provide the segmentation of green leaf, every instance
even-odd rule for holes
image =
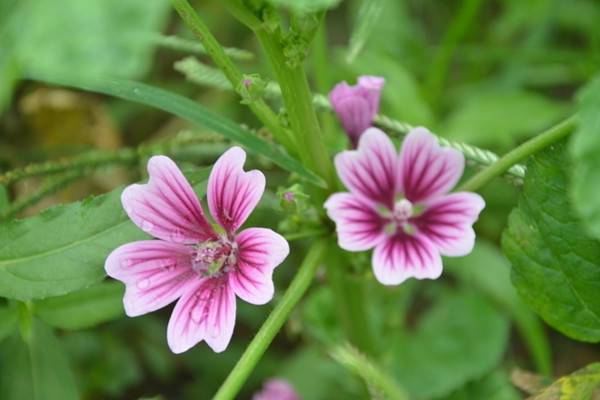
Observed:
[[[34,321],[33,333],[28,343],[25,343],[17,334],[1,344],[0,351],[0,398],[4,400],[21,400],[25,399],[38,400],[78,400],[79,396],[74,376],[69,366],[65,351],[51,329],[39,321]]]
[[[365,45],[372,30],[378,23],[384,7],[385,0],[369,0],[371,1],[363,1],[355,19],[355,25],[352,31],[350,38],[346,59],[347,63],[352,63],[359,54]]]
[[[19,64],[23,67],[35,65],[36,69],[47,71],[83,71],[94,74],[110,74],[130,78],[139,78],[145,75],[151,67],[153,44],[146,37],[160,32],[166,24],[170,9],[168,0],[131,0],[127,1],[115,0],[61,0],[59,7],[54,0],[20,0],[17,5],[6,26],[7,34],[14,49],[15,56]]]
[[[304,167],[295,159],[280,150],[270,143],[260,138],[234,122],[213,112],[188,98],[148,85],[132,81],[113,78],[85,76],[72,74],[68,75],[44,72],[36,69],[28,72],[27,76],[32,79],[48,83],[102,93],[157,108],[182,118],[192,123],[206,127],[243,146],[253,153],[264,156],[287,171],[295,173],[313,183],[326,188],[326,183],[318,176]]]
[[[0,225],[0,296],[22,300],[29,300],[62,295],[85,288],[103,279],[105,275],[103,266],[105,259],[112,250],[125,243],[149,237],[130,221],[123,210],[120,200],[121,189],[117,189],[104,195],[89,198],[82,201],[51,208],[36,216],[21,220],[17,220]],[[205,183],[199,183],[193,187],[200,196],[204,195]],[[206,179],[207,171],[203,170],[202,176]]]
[[[476,93],[470,92],[467,100],[457,106],[454,111],[445,122],[440,130],[447,137],[454,140],[467,142],[474,145],[488,147],[494,146],[504,148],[508,148],[518,141],[546,128],[556,122],[567,113],[568,109],[565,105],[532,92],[518,91],[501,91],[489,90],[480,90]]]
[[[559,379],[551,385],[530,398],[530,400],[539,400],[588,399],[596,399],[600,394],[600,363],[593,363],[569,375],[563,377]]]
[[[17,307],[11,306],[0,306],[0,343],[5,338],[15,331],[16,331],[18,318],[18,311]]]
[[[124,288],[121,283],[112,281],[103,283],[75,292],[62,296],[53,297],[35,302],[34,306],[35,314],[51,326],[63,329],[84,329],[119,317],[123,315],[123,307],[122,300],[124,292]]]
[[[449,260],[447,270],[455,276],[467,286],[475,288],[480,291],[511,315],[533,358],[539,371],[549,375],[551,371],[551,357],[550,346],[542,324],[535,314],[521,301],[510,281],[510,264],[497,247],[483,240],[478,240],[472,252],[467,256]]]
[[[503,234],[502,245],[504,253],[512,263],[512,281],[521,297],[548,323],[566,335],[578,340],[596,342],[600,340],[600,242],[586,236],[584,229],[572,210],[567,194],[570,166],[564,143],[559,143],[536,155],[530,160],[522,194],[518,206],[509,217],[508,227]]]
[[[424,315],[414,331],[408,334],[401,341],[396,338],[392,344],[393,362],[391,369],[404,387],[414,398],[419,399],[443,396],[459,388],[469,381],[483,376],[499,363],[502,358],[508,340],[509,326],[507,319],[497,312],[493,306],[483,297],[474,292],[463,291],[454,293],[449,292],[440,297],[432,309]]]
[[[573,177],[570,189],[573,196],[575,209],[579,214],[585,226],[593,236],[600,239],[600,185],[594,183],[600,182],[600,159],[598,155],[600,151],[600,76],[597,76],[581,93],[579,107],[579,121],[577,131],[574,133],[570,148],[570,153],[574,162]]]

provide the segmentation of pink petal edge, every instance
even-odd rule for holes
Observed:
[[[221,156],[214,165],[209,178],[207,192],[208,205],[211,213],[215,220],[230,234],[234,233],[246,220],[258,203],[263,194],[265,187],[265,178],[261,171],[255,170],[246,172],[242,169],[246,159],[246,153],[239,147],[232,147]]]
[[[171,242],[192,244],[203,241],[215,236],[214,232],[205,217],[199,201],[191,186],[173,161],[165,156],[154,156],[148,162],[149,180],[147,184],[134,184],[125,188],[121,196],[123,206],[130,219],[141,229],[154,237]]]
[[[240,232],[235,239],[238,245],[238,258],[237,269],[229,274],[230,284],[237,296],[249,303],[258,305],[266,303],[272,299],[274,292],[274,287],[272,277],[273,270],[289,255],[289,246],[286,240],[279,234],[269,229],[263,228],[249,228]]]

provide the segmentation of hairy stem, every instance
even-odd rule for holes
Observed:
[[[229,400],[234,399],[262,356],[285,322],[288,316],[310,285],[315,275],[316,270],[321,263],[329,243],[328,239],[321,239],[312,245],[289,287],[277,305],[268,317],[218,391],[212,400]]]
[[[67,186],[71,183],[81,178],[85,175],[85,172],[81,170],[77,170],[73,171],[69,171],[58,177],[51,179],[36,192],[11,204],[0,216],[0,220],[11,218],[21,211],[36,204],[47,196]]]
[[[317,172],[328,184],[330,188],[334,187],[333,167],[326,150],[323,138],[312,101],[312,96],[302,63],[289,63],[283,52],[279,38],[278,29],[274,34],[262,29],[257,29],[255,33],[268,58],[277,78],[285,105],[292,130],[299,148],[299,153],[305,165]]]
[[[225,50],[219,43],[192,7],[187,0],[172,0],[173,6],[189,29],[194,33],[216,65],[221,69],[236,91],[243,85],[243,75],[227,54]],[[277,116],[265,102],[259,98],[254,99],[246,99],[248,105],[253,112],[274,136],[280,144],[284,146],[288,152],[295,152],[294,142],[288,131],[281,125]]]
[[[502,157],[495,163],[484,169],[475,175],[465,183],[459,187],[458,191],[476,191],[496,177],[502,174],[512,166],[522,161],[528,157],[549,146],[573,132],[577,123],[577,116],[572,116],[517,147]]]

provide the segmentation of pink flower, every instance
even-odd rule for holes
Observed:
[[[441,256],[462,256],[468,254],[474,246],[475,235],[472,225],[485,205],[484,201],[478,194],[466,192],[448,193],[462,176],[464,165],[463,154],[453,149],[440,148],[435,137],[426,128],[415,128],[406,136],[399,155],[390,139],[382,131],[371,127],[362,136],[357,150],[342,152],[336,156],[335,163],[338,175],[351,193],[334,193],[325,204],[329,217],[336,222],[339,246],[349,251],[362,251],[374,248],[372,263],[374,274],[378,281],[387,285],[396,285],[411,277],[419,279],[434,279],[439,277],[442,271]]]
[[[264,384],[261,391],[253,395],[252,400],[300,400],[300,396],[296,393],[292,386],[286,381],[282,379],[271,379]]]
[[[123,300],[126,314],[131,317],[142,315],[159,309],[178,299],[168,325],[167,337],[169,346],[174,353],[184,352],[203,340],[216,352],[222,352],[227,347],[232,335],[235,322],[236,296],[252,304],[264,304],[272,299],[274,292],[272,272],[289,254],[288,242],[273,230],[262,228],[249,228],[237,232],[257,204],[264,191],[266,178],[257,170],[246,172],[242,169],[247,155],[240,147],[233,147],[223,154],[214,165],[209,178],[207,192],[209,210],[218,225],[215,230],[206,218],[200,202],[190,185],[172,160],[164,156],[153,156],[148,163],[149,180],[147,184],[133,184],[124,190],[120,199],[129,218],[141,229],[159,240],[144,240],[123,245],[113,251],[106,260],[105,268],[108,275],[125,283],[127,289]]]
[[[372,125],[374,118],[378,112],[381,92],[385,82],[383,78],[372,76],[359,76],[357,85],[351,86],[344,82],[338,84],[329,92],[329,97],[331,104],[339,118],[352,143],[353,147],[357,145],[359,138],[364,131]]]

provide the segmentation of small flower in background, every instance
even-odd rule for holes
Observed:
[[[484,200],[476,193],[460,192],[447,194],[455,185],[462,175],[464,167],[464,155],[453,149],[441,148],[432,134],[424,128],[415,128],[406,136],[399,156],[392,142],[385,133],[376,128],[370,128],[361,137],[357,150],[342,152],[336,156],[335,163],[338,175],[350,192],[332,194],[325,204],[329,216],[336,224],[339,247],[349,251],[363,251],[373,248],[372,263],[374,274],[378,281],[387,285],[396,285],[411,277],[419,279],[434,279],[439,277],[442,271],[441,256],[462,256],[468,254],[474,246],[475,234],[472,227],[485,205]]]
[[[357,85],[351,86],[344,82],[338,84],[329,92],[329,97],[331,104],[349,137],[353,147],[355,148],[361,135],[367,128],[372,126],[373,120],[379,110],[379,105],[381,92],[385,82],[384,78],[373,76],[359,76]]]
[[[296,393],[291,384],[286,381],[282,379],[271,379],[264,384],[262,390],[258,392],[253,395],[252,400],[300,400],[300,396]]]
[[[272,299],[274,292],[272,272],[289,254],[288,242],[273,230],[262,228],[249,228],[237,232],[260,200],[265,189],[265,177],[260,171],[243,171],[246,154],[240,147],[233,147],[223,154],[214,165],[209,178],[207,192],[209,210],[219,227],[215,230],[206,218],[200,202],[186,179],[172,160],[164,156],[153,156],[148,163],[149,183],[131,185],[124,190],[121,197],[124,208],[131,220],[144,231],[160,240],[144,240],[123,245],[113,251],[106,260],[105,268],[108,275],[125,283],[124,307],[127,315],[131,317],[142,315],[159,309],[178,299],[168,324],[167,337],[169,346],[174,353],[184,352],[203,340],[216,352],[222,352],[229,344],[235,323],[236,295],[251,304],[264,304]]]

